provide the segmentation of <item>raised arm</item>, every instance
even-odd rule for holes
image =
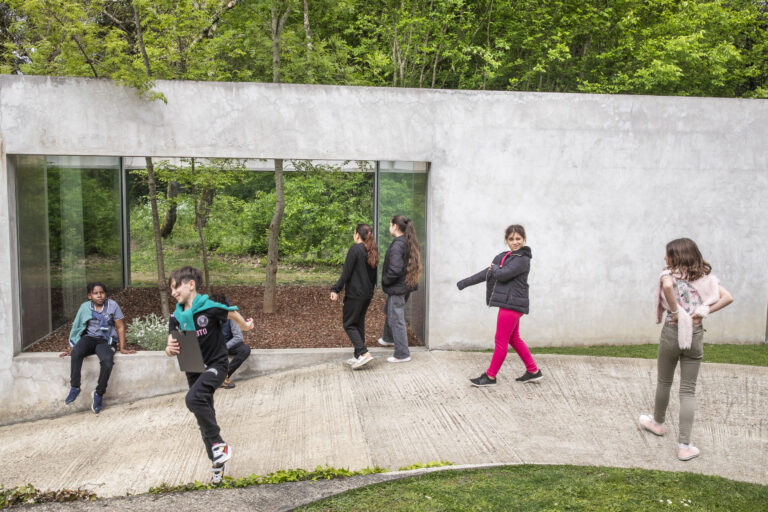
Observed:
[[[229,311],[227,317],[229,320],[233,320],[241,329],[243,331],[248,331],[254,328],[254,323],[252,318],[244,319],[241,314],[237,311]]]
[[[489,271],[488,267],[475,274],[458,282],[457,287],[461,290],[467,287],[486,281]]]

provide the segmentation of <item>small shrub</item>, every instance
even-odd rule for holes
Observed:
[[[128,327],[126,337],[128,343],[137,345],[146,350],[164,350],[166,346],[168,334],[167,323],[162,317],[153,313],[140,318],[134,319]]]
[[[13,488],[6,488],[0,483],[0,508],[8,508],[19,505],[39,503],[58,502],[84,501],[91,500],[96,498],[96,494],[86,490],[75,490],[65,489],[57,491],[40,491],[30,484]]]
[[[434,467],[451,466],[455,464],[449,461],[439,460],[441,461],[435,461],[424,463],[419,462],[406,466],[401,467],[397,470],[404,471],[417,469],[432,468]]]

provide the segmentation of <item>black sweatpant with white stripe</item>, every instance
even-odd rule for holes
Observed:
[[[213,461],[212,444],[224,442],[220,435],[220,428],[217,423],[214,405],[213,394],[221,385],[227,376],[227,368],[218,368],[210,367],[203,373],[186,373],[189,389],[185,399],[187,408],[195,415],[209,458]]]

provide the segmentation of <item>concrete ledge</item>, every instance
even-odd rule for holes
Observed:
[[[99,372],[99,364],[96,356],[89,356],[84,360],[81,376],[81,394],[77,401],[68,407],[63,402],[69,389],[70,357],[60,358],[57,353],[42,352],[38,353],[23,353],[14,357],[11,368],[12,381],[10,390],[5,393],[4,406],[0,412],[0,425],[53,417],[89,409],[91,402],[90,396],[95,387]],[[117,354],[105,398],[105,405],[129,402],[150,397],[183,391],[188,388],[184,374],[180,372],[175,358],[169,358],[161,351],[145,351],[130,355]],[[312,366],[334,361],[342,361],[352,356],[352,348],[314,349],[254,349],[233,380],[247,379],[280,371]],[[382,357],[391,355],[393,349],[383,348],[370,348],[371,354]],[[425,347],[412,347],[411,351],[425,351]]]

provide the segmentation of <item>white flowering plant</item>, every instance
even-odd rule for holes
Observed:
[[[164,350],[166,346],[168,334],[167,323],[162,317],[153,313],[140,318],[134,319],[128,326],[126,337],[128,343],[137,345],[146,350]]]

